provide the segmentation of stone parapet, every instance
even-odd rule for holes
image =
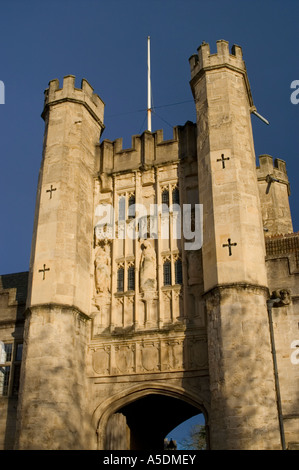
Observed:
[[[81,88],[79,89],[75,87],[75,75],[68,75],[63,78],[63,84],[62,88],[59,88],[59,79],[54,79],[49,82],[49,86],[45,91],[44,109],[42,115],[44,119],[49,106],[55,104],[67,101],[83,104],[98,123],[104,128],[103,122],[104,118],[104,103],[98,95],[94,93],[93,89],[86,79],[81,79]]]
[[[229,45],[228,41],[223,40],[219,40],[216,42],[217,48],[217,54],[210,54],[210,44],[203,42],[197,49],[198,55],[192,55],[189,60],[192,69],[193,67],[193,74],[196,74],[200,69],[205,68],[210,66],[214,67],[218,65],[222,65],[225,63],[232,66],[240,68],[245,70],[245,65],[243,60],[242,49],[240,46],[234,45],[233,46],[230,53],[229,49]]]
[[[0,325],[8,323],[19,322],[23,323],[24,319],[23,315],[25,310],[28,281],[28,272],[20,272],[22,273],[17,273],[2,275],[0,277]]]
[[[289,203],[290,187],[286,168],[286,164],[284,160],[277,158],[273,161],[272,155],[259,155],[259,165],[256,169],[259,190],[261,209],[263,221],[264,229],[267,236],[291,233],[293,232],[293,226]]]
[[[219,40],[216,42],[217,48],[217,54],[211,54],[209,44],[204,42],[198,47],[197,54],[192,55],[189,59],[189,61],[191,72],[191,88],[193,88],[194,84],[206,71],[225,67],[243,73],[249,98],[250,106],[254,108],[245,63],[243,59],[242,48],[236,45],[232,45],[231,51],[229,51],[229,43],[224,40]]]
[[[265,240],[266,252],[267,258],[276,258],[293,254],[295,257],[296,268],[299,269],[299,232],[291,234],[279,235],[270,237],[266,237]]]
[[[154,132],[145,131],[142,135],[133,135],[131,148],[123,149],[123,139],[119,138],[113,141],[105,140],[100,144],[100,173],[105,172],[112,173],[137,169],[141,167],[145,169],[154,165],[157,166],[175,161],[183,158],[196,156],[196,125],[189,121],[183,126],[177,126],[173,128],[173,139],[164,140],[162,129]]]
[[[287,185],[288,191],[288,195],[290,195],[290,187],[286,167],[286,163],[284,160],[277,158],[274,159],[274,162],[272,156],[265,154],[259,156],[259,165],[257,168],[257,175],[258,181],[263,181],[270,182],[270,178],[274,178],[276,182],[282,183]]]

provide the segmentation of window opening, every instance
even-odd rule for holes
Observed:
[[[126,201],[124,196],[121,196],[119,199],[118,212],[119,210],[118,217],[118,221],[124,221],[125,219],[125,217]]]
[[[162,193],[162,212],[167,212],[169,207],[169,191],[165,189]]]
[[[133,195],[131,195],[128,202],[128,217],[131,218],[135,218],[135,196]]]
[[[124,268],[119,268],[117,272],[117,292],[123,292],[124,290]]]
[[[130,266],[128,269],[128,290],[135,290],[135,270],[134,266]]]
[[[179,189],[176,187],[175,187],[172,192],[172,203],[175,204],[180,204]]]
[[[170,261],[165,261],[163,265],[163,273],[164,285],[171,285],[171,265]]]
[[[182,264],[181,259],[177,259],[175,262],[175,284],[182,284]]]
[[[19,385],[20,371],[22,355],[22,349],[23,345],[20,343],[12,344],[14,343],[4,343],[0,341],[0,396],[9,396],[10,394],[14,395],[18,395]]]

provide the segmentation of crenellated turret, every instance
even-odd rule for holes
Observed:
[[[40,173],[34,235],[31,255],[28,306],[50,302],[74,305],[88,314],[91,253],[90,238],[93,232],[93,184],[96,171],[96,147],[103,129],[104,104],[87,81],[83,79],[81,89],[75,88],[75,77],[71,75],[64,77],[63,87],[59,88],[58,80],[51,80],[45,94],[44,109],[42,115],[46,124],[43,159]]]
[[[202,76],[204,72],[213,69],[221,68],[225,65],[226,68],[243,74],[248,95],[250,106],[253,106],[253,102],[251,94],[250,87],[247,75],[245,63],[243,59],[242,48],[236,44],[232,46],[231,53],[229,50],[229,43],[224,40],[217,40],[217,53],[213,54],[210,53],[210,45],[204,42],[198,47],[197,54],[192,55],[189,60],[191,71],[191,88],[194,94],[194,83]]]
[[[229,49],[229,43],[224,40],[219,40],[216,42],[217,48],[217,54],[210,54],[210,47],[208,43],[204,42],[201,44],[197,50],[198,53],[191,56],[191,58],[189,59],[191,67],[197,67],[199,71],[206,67],[221,65],[225,62],[228,66],[237,67],[241,69],[245,69],[245,64],[243,60],[242,48],[234,44],[230,53]],[[194,73],[197,73],[196,69]]]
[[[250,115],[254,109],[247,74],[240,47],[234,46],[230,55],[227,41],[217,41],[217,54],[210,54],[210,47],[204,43],[198,50],[198,54],[190,58],[191,74],[191,86],[197,110],[197,142],[199,199],[203,207],[203,234],[202,257],[208,334],[211,401],[211,448],[232,449],[248,449],[279,448],[279,435],[275,401],[273,373],[262,367],[255,369],[256,361],[264,361],[269,365],[271,358],[266,302],[268,294],[265,260],[264,235],[260,210],[260,202],[256,171],[256,164]],[[262,422],[257,415],[257,395],[263,415]],[[255,394],[248,393],[248,384],[255,383]],[[240,406],[239,399],[241,395],[246,405]],[[251,416],[250,425],[246,419]],[[233,428],[238,429],[237,435]]]
[[[59,79],[54,79],[49,82],[49,87],[45,91],[44,109],[42,115],[44,119],[49,107],[56,104],[68,101],[68,102],[79,103],[83,104],[93,117],[100,125],[104,130],[103,118],[104,120],[104,103],[98,95],[94,93],[93,89],[86,79],[81,80],[81,89],[75,88],[75,76],[69,75],[64,77],[63,82],[63,87],[59,88]]]
[[[29,288],[27,300],[26,331],[24,354],[24,366],[26,373],[22,378],[20,401],[22,416],[18,423],[17,449],[40,448],[84,448],[85,437],[84,424],[84,411],[86,392],[84,387],[85,347],[90,309],[91,276],[92,272],[93,208],[94,180],[97,173],[96,147],[103,129],[103,118],[104,104],[84,79],[80,90],[75,88],[75,76],[66,76],[60,90],[58,80],[51,81],[45,95],[45,102],[42,116],[45,121],[45,131],[43,155],[39,177],[29,275]],[[46,441],[40,431],[44,426],[45,415],[47,420],[48,434]],[[48,406],[55,401],[56,407]],[[64,428],[72,431],[65,434]]]
[[[261,209],[265,233],[268,237],[270,235],[293,233],[293,228],[292,219],[289,205],[290,187],[286,167],[286,163],[281,159],[276,158],[273,163],[273,157],[269,155],[261,155],[259,158],[259,165],[257,168],[257,173],[259,192],[261,203]]]
[[[217,54],[210,55],[209,45],[203,44],[198,50],[197,60],[191,58],[191,87],[195,101],[197,113],[197,134],[200,201],[203,205],[204,215],[204,237],[203,254],[205,285],[206,291],[224,282],[248,282],[267,286],[263,244],[263,230],[259,207],[260,203],[256,175],[255,156],[250,116],[253,104],[247,74],[240,47],[234,46],[234,55],[229,54],[228,43],[222,40],[217,42]],[[225,246],[235,242],[234,248]]]

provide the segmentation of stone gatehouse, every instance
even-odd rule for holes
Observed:
[[[38,184],[31,258],[28,272],[0,276],[0,410],[0,449],[133,449],[162,450],[165,436],[181,422],[199,413],[205,416],[208,449],[293,449],[299,446],[299,274],[299,234],[294,233],[288,200],[290,191],[285,161],[268,155],[255,156],[250,115],[255,109],[241,48],[222,40],[217,42],[217,54],[210,54],[209,44],[203,43],[190,59],[191,82],[198,121],[173,128],[173,139],[164,140],[162,130],[133,136],[131,148],[123,149],[122,139],[100,141],[104,128],[104,103],[84,78],[80,89],[75,87],[75,76],[65,76],[62,84],[53,79],[46,90],[42,116],[45,122],[44,146]]]

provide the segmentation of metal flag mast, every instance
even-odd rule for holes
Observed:
[[[148,131],[152,132],[151,131],[151,85],[150,66],[150,36],[148,36],[148,99],[147,108],[148,126]]]
[[[270,124],[269,121],[258,113],[255,106],[253,106],[251,110],[252,114],[254,114],[255,115],[265,123],[268,125]]]

